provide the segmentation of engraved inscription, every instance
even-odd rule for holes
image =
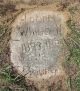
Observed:
[[[60,53],[62,45],[62,41],[61,30],[62,30],[61,23],[61,18],[57,19],[57,16],[51,13],[46,15],[46,14],[39,12],[34,14],[36,15],[35,16],[31,15],[27,19],[27,15],[25,18],[24,22],[19,26],[20,27],[16,26],[16,30],[14,31],[17,31],[18,35],[17,34],[13,35],[19,37],[19,41],[14,41],[17,39],[14,37],[15,39],[12,40],[18,45],[13,48],[17,49],[16,52],[16,55],[14,54],[13,53],[15,53],[13,50],[12,52],[12,57],[13,56],[15,56],[14,61],[16,57],[18,60],[19,58],[19,60],[23,66],[23,71],[25,71],[25,73],[34,74],[41,74],[41,72],[46,73],[48,71],[52,71],[54,68],[58,59],[58,57]],[[41,15],[38,14],[40,13]],[[12,43],[13,45],[13,42]]]

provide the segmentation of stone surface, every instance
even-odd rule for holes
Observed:
[[[51,77],[55,75],[63,74],[62,66],[61,65],[60,61],[65,59],[61,56],[64,54],[64,50],[65,50],[63,46],[64,46],[63,38],[65,33],[63,32],[65,31],[64,20],[63,16],[58,13],[52,12],[54,11],[42,10],[34,10],[36,11],[29,12],[25,12],[19,16],[18,17],[13,24],[12,32],[11,37],[10,47],[11,51],[11,62],[12,62],[14,67],[17,69],[20,74],[25,75],[26,78],[31,80],[34,81],[41,79],[47,79],[47,80]],[[57,69],[57,73],[56,71]],[[51,80],[52,82],[52,79]]]

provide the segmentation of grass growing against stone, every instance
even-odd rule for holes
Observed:
[[[14,71],[12,66],[8,64],[7,64],[1,69],[0,70],[0,86],[1,86],[0,91],[18,91],[16,90],[21,91],[28,91],[28,89],[26,85],[25,86],[25,81],[23,76],[16,74],[15,71]],[[1,84],[1,83],[2,83],[3,84]]]
[[[70,51],[70,56],[66,62],[67,72],[67,73],[69,77],[69,79],[68,80],[71,91],[80,91],[80,29],[76,27],[76,23],[72,20],[71,19],[67,21],[67,24],[71,31],[70,35],[69,33],[68,35],[67,39],[68,38],[67,44]]]

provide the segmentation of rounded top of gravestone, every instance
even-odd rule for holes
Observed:
[[[65,30],[64,21],[65,23],[64,18],[61,14],[53,12],[54,11],[42,10],[34,10],[36,11],[28,12],[27,11],[23,13],[19,16],[17,18],[13,24],[11,38],[10,46],[11,52],[11,61],[13,64],[13,65],[18,71],[20,73],[23,75],[24,75],[29,78],[32,77],[32,78],[37,76],[41,78],[41,75],[48,74],[46,73],[53,74],[55,70],[55,69],[60,67],[61,66],[57,64],[59,64],[62,57],[61,56],[65,53],[63,53],[65,49],[64,49],[63,45],[64,46],[63,38],[65,33],[64,32]],[[42,78],[46,78],[46,76],[42,76]]]

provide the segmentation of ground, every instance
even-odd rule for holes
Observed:
[[[9,43],[11,31],[11,27],[10,27],[12,23],[18,15],[24,11],[26,7],[26,9],[30,9],[38,7],[42,7],[40,6],[33,5],[32,7],[25,6],[21,4],[22,5],[10,4],[11,3],[5,4],[1,2],[0,5],[0,91],[32,91],[33,88],[33,91],[38,91],[36,87],[33,85],[26,85],[27,83],[25,81],[24,77],[19,75],[14,68],[13,68],[9,58],[10,54]],[[50,6],[52,7],[53,5],[53,8],[60,12],[68,12],[69,14],[69,18],[66,23],[70,31],[67,35],[66,39],[64,39],[65,42],[70,52],[70,54],[68,58],[67,57],[63,65],[64,68],[66,73],[67,73],[67,79],[68,91],[80,91],[80,59],[80,3],[78,2],[65,2],[63,3],[58,1],[53,3],[55,4]],[[62,83],[61,80],[57,82],[57,85],[53,84],[54,85],[53,87],[49,87],[49,91],[53,91],[54,88],[54,91],[65,91],[60,87],[62,87]]]

